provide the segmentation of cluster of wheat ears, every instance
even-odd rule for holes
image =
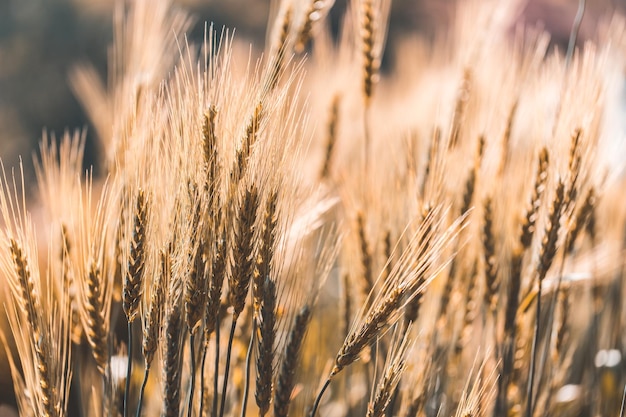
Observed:
[[[117,7],[108,83],[102,83],[94,69],[84,64],[71,73],[72,86],[92,119],[100,147],[102,176],[83,170],[84,136],[79,133],[43,139],[37,165],[38,193],[29,212],[20,173],[4,174],[0,183],[0,272],[7,284],[4,307],[10,326],[1,335],[9,357],[20,416],[247,416],[544,416],[619,415],[624,383],[624,269],[626,180],[620,172],[622,131],[614,123],[626,66],[626,28],[617,16],[598,28],[597,41],[563,53],[548,50],[548,38],[541,30],[511,29],[513,2],[461,2],[453,25],[431,42],[412,39],[397,43],[389,70],[380,74],[390,0],[352,0],[338,38],[331,36],[325,20],[333,1],[283,1],[274,8],[265,52],[258,56],[226,31],[207,26],[205,42],[195,46],[184,38],[191,18],[168,1],[133,0]]]

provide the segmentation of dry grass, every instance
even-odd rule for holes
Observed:
[[[621,151],[624,132],[610,127],[611,114],[624,110],[611,92],[625,83],[626,23],[617,16],[598,33],[598,41],[579,48],[569,59],[548,50],[545,35],[531,30],[509,33],[513,10],[499,2],[460,2],[455,25],[430,45],[414,39],[396,47],[397,62],[381,73],[389,0],[352,0],[337,41],[330,36],[325,19],[333,1],[283,1],[275,7],[265,55],[258,58],[226,33],[208,27],[206,43],[195,46],[174,35],[188,29],[189,16],[166,1],[133,0],[119,7],[108,86],[104,87],[85,66],[71,76],[79,97],[94,120],[107,173],[102,179],[82,170],[84,138],[67,134],[58,142],[44,136],[38,168],[39,201],[27,202],[19,174],[4,174],[0,186],[0,274],[7,283],[6,310],[9,326],[2,329],[2,340],[19,348],[7,351],[20,415],[261,416],[534,416],[618,415],[626,375],[623,370],[625,226],[623,163],[609,157]]]

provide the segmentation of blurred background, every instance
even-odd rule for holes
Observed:
[[[33,178],[32,157],[43,130],[60,134],[66,129],[87,128],[87,164],[92,160],[94,148],[89,141],[89,122],[69,88],[68,73],[72,66],[82,61],[90,61],[105,77],[107,48],[112,38],[112,11],[115,0],[0,0],[0,156],[6,167],[17,166],[20,154],[23,158],[27,177]],[[246,39],[262,48],[271,0],[176,0],[179,5],[192,12],[197,18],[190,37],[201,41],[205,21],[214,22],[218,28],[224,25],[236,29],[237,39]],[[404,32],[419,33],[427,37],[446,26],[453,13],[453,0],[393,0],[392,7],[389,43]],[[523,0],[524,4],[520,22],[541,25],[551,32],[555,44],[566,45],[572,22],[578,6],[578,0]],[[587,8],[581,31],[581,38],[590,37],[599,18],[626,9],[626,0],[587,0]],[[347,0],[337,0],[329,19],[335,31],[345,10]]]

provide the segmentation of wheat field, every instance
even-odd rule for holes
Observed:
[[[460,1],[451,24],[430,41],[408,37],[393,45],[393,58],[383,65],[391,0],[351,0],[337,37],[331,34],[327,17],[334,0],[286,0],[273,2],[265,50],[256,51],[229,30],[205,24],[205,41],[196,45],[186,38],[193,17],[169,0],[125,0],[116,6],[107,80],[86,63],[73,68],[70,83],[94,124],[103,174],[83,169],[85,132],[43,135],[36,164],[37,196],[29,198],[20,167],[4,167],[0,185],[0,263],[5,319],[0,335],[12,381],[20,416],[204,416],[453,417],[622,416],[624,385],[626,210],[625,142],[626,19],[608,15],[592,40],[577,43],[575,22],[569,51],[550,48],[548,34],[536,28],[513,26],[518,2]]]

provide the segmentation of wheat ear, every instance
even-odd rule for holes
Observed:
[[[128,403],[130,392],[130,386],[132,371],[132,358],[133,354],[132,349],[132,324],[137,315],[142,292],[142,288],[144,268],[146,253],[145,245],[146,235],[147,211],[147,203],[143,189],[138,189],[136,199],[133,227],[127,266],[123,288],[123,309],[127,319],[128,335],[128,348],[127,375],[124,396],[124,417],[128,417]]]
[[[76,298],[77,285],[75,277],[72,270],[71,257],[72,246],[69,237],[69,233],[65,224],[61,224],[61,243],[62,247],[60,256],[63,269],[63,281],[65,286],[68,290],[68,303],[70,303],[70,309],[72,314],[71,333],[72,342],[76,345],[80,344],[83,336],[83,331],[78,310],[78,302]]]
[[[271,267],[275,249],[275,239],[277,223],[277,217],[276,213],[278,194],[276,190],[272,190],[267,198],[265,210],[263,214],[261,234],[261,246],[255,261],[255,267],[252,282],[253,305],[254,309],[253,327],[246,356],[244,387],[241,411],[241,417],[246,416],[250,378],[252,354],[256,339],[258,344],[257,355],[257,394],[260,386],[271,386],[271,365],[268,379],[267,368],[263,363],[259,368],[259,362],[261,358],[261,351],[266,349],[263,342],[264,337],[262,332],[274,327],[269,325],[269,321],[275,322],[275,317],[264,317],[269,311],[267,307],[268,303],[276,304],[276,295],[275,286],[272,281],[273,293],[273,301],[264,299],[268,296],[266,289],[266,280],[273,279],[271,272]],[[268,408],[264,404],[269,401],[262,393],[256,399],[261,412],[266,413]],[[264,338],[269,340],[269,335]]]
[[[237,186],[246,173],[248,166],[252,148],[258,138],[258,134],[263,115],[263,105],[260,101],[255,108],[254,112],[249,121],[245,133],[238,150],[237,150],[235,159],[230,174],[231,189],[233,193],[237,191]]]
[[[542,285],[544,278],[554,259],[556,253],[558,236],[560,228],[561,216],[564,206],[564,184],[560,179],[559,181],[554,199],[551,205],[544,237],[543,236],[537,269],[537,280],[538,284],[536,301],[536,308],[535,327],[531,357],[530,366],[530,371],[527,390],[527,402],[526,417],[533,417],[534,402],[533,393],[534,388],[535,366],[537,352],[540,333],[541,305]]]
[[[454,223],[446,232],[432,241],[425,250],[425,242],[430,241],[436,227],[426,227],[434,221],[436,211],[430,211],[427,218],[422,222],[418,231],[411,240],[408,247],[402,255],[399,263],[395,266],[391,277],[387,283],[383,283],[383,287],[367,310],[362,311],[361,317],[351,330],[336,356],[334,364],[329,376],[320,390],[311,409],[310,417],[314,417],[324,393],[328,388],[333,377],[355,361],[363,350],[367,346],[399,320],[402,315],[402,308],[414,297],[424,291],[432,278],[444,268],[445,264],[433,268],[433,258],[453,241],[452,236],[456,236],[461,219]]]
[[[256,317],[258,332],[258,352],[256,364],[257,373],[255,398],[260,411],[260,416],[264,416],[269,409],[272,391],[272,385],[274,354],[274,342],[276,338],[276,307],[277,299],[276,286],[272,271],[272,266],[275,250],[278,218],[277,209],[278,193],[274,189],[268,197],[264,213],[261,234],[261,247],[257,257],[254,278],[254,282],[262,285],[257,289],[260,297],[255,296],[255,301],[258,297],[259,306]]]
[[[259,317],[257,350],[258,350],[256,365],[257,372],[255,397],[259,410],[260,417],[265,416],[269,409],[273,388],[273,368],[275,352],[274,351],[274,345],[276,337],[276,308],[277,300],[276,285],[270,277],[266,276],[262,291],[262,298]]]
[[[219,413],[220,417],[224,415],[233,338],[239,316],[243,310],[251,281],[254,273],[254,238],[256,215],[258,207],[258,191],[256,185],[251,185],[246,189],[237,214],[234,230],[232,256],[228,280],[229,286],[228,301],[233,310],[231,327],[228,341],[224,380],[222,388],[221,404]]]
[[[502,152],[498,171],[498,175],[502,175],[505,169],[508,164],[510,156],[511,138],[513,127],[518,106],[518,102],[519,101],[515,100],[510,109],[508,114],[506,126],[503,134],[502,143]]]
[[[216,333],[215,354],[215,367],[213,385],[214,391],[212,411],[213,416],[217,415],[218,370],[219,362],[219,312],[221,303],[222,289],[225,277],[227,250],[226,235],[221,224],[218,229],[217,239],[214,244],[214,249],[215,253],[213,257],[205,313],[204,340],[203,355],[201,365],[201,397],[200,414],[202,414],[204,407],[204,385],[205,381],[204,372],[205,368],[206,354],[212,333]]]
[[[217,120],[217,108],[212,104],[204,115],[202,128],[203,140],[203,148],[205,168],[205,187],[208,200],[207,209],[212,215],[208,221],[209,241],[205,243],[213,254],[206,257],[208,275],[206,282],[208,287],[204,312],[204,324],[200,378],[200,408],[199,413],[202,417],[204,410],[205,388],[205,374],[206,356],[211,335],[216,330],[226,263],[226,253],[227,246],[225,242],[226,237],[223,231],[223,210],[219,186],[222,174],[222,167],[219,157],[218,140],[216,132]],[[217,415],[217,395],[217,380],[219,357],[219,341],[216,341],[216,363],[214,379],[214,399],[213,415]],[[253,131],[256,132],[257,127],[253,127]]]
[[[359,211],[357,215],[357,230],[360,250],[362,273],[362,291],[364,295],[364,299],[367,299],[368,294],[373,290],[373,267],[372,265],[373,261],[370,246],[366,234],[365,225],[365,221],[363,212]]]
[[[581,152],[581,145],[582,129],[576,129],[572,135],[570,143],[570,150],[568,163],[567,182],[567,188],[565,198],[566,204],[570,205],[576,201],[578,195],[581,159],[582,159]]]
[[[304,20],[300,26],[300,28],[297,32],[295,39],[294,51],[298,53],[302,53],[313,38],[314,32],[314,27],[322,21],[328,13],[334,2],[334,0],[308,0],[308,7],[306,8]]]
[[[537,171],[532,196],[530,202],[530,207],[526,210],[526,214],[522,226],[522,233],[520,239],[524,249],[530,248],[535,231],[535,227],[538,213],[541,203],[541,198],[545,189],[548,173],[549,156],[547,148],[543,147],[541,150],[538,159]]]
[[[592,217],[593,210],[595,209],[597,197],[594,187],[591,187],[588,191],[585,199],[577,214],[575,215],[573,224],[567,240],[567,244],[566,252],[571,254],[574,251],[577,238],[584,229],[589,224]]]
[[[32,328],[34,333],[39,333],[38,316],[36,307],[39,303],[37,294],[35,290],[35,285],[29,269],[28,262],[20,246],[15,239],[11,238],[9,242],[10,251],[15,273],[18,278],[19,287],[21,291],[20,296],[20,306],[26,315],[26,319]]]
[[[290,5],[284,12],[279,32],[275,44],[270,62],[270,71],[266,83],[266,91],[273,91],[276,87],[284,70],[286,54],[287,54],[289,42],[289,36],[292,24],[292,10]]]
[[[88,342],[91,347],[93,356],[96,362],[98,370],[105,377],[108,366],[109,358],[107,325],[103,313],[101,279],[101,272],[96,263],[91,260],[86,279],[86,302],[85,311],[87,316],[85,330]]]
[[[180,296],[175,294],[170,289],[167,311],[165,319],[164,333],[165,351],[163,359],[162,373],[163,387],[163,407],[162,416],[169,417],[178,417],[180,408],[182,355],[182,329],[184,325]]]
[[[368,403],[366,417],[383,417],[387,409],[390,405],[394,396],[395,391],[402,375],[406,367],[407,356],[412,345],[406,332],[402,333],[403,340],[399,345],[396,352],[389,358],[383,375],[378,385],[373,399]]]
[[[35,364],[38,380],[37,392],[35,398],[41,402],[38,406],[45,417],[52,417],[57,415],[55,396],[55,388],[52,382],[50,372],[50,346],[47,340],[47,336],[40,327],[40,314],[37,313],[36,307],[41,306],[39,296],[35,289],[35,285],[28,266],[28,261],[19,244],[12,237],[9,242],[11,255],[20,290],[21,290],[20,299],[21,308],[26,314],[26,319],[31,331],[31,344],[35,354]],[[20,331],[29,331],[24,329]]]
[[[466,109],[470,94],[473,80],[473,73],[471,69],[468,68],[464,69],[461,84],[459,90],[457,93],[450,134],[449,147],[451,149],[457,146],[461,138],[462,126],[465,120]]]
[[[496,246],[493,220],[493,203],[491,197],[487,197],[484,202],[483,207],[484,208],[482,234],[484,269],[485,267],[485,282],[486,286],[485,299],[485,304],[492,313],[495,314],[495,310],[500,282],[498,275],[498,265],[496,255]]]
[[[455,346],[455,354],[460,355],[465,347],[473,337],[472,331],[474,326],[474,322],[476,317],[477,304],[477,282],[478,278],[477,274],[478,266],[478,261],[475,259],[468,275],[467,286],[465,297],[465,306],[463,316],[462,325],[459,338]]]
[[[291,400],[292,393],[295,385],[295,376],[300,356],[302,346],[311,318],[311,310],[309,306],[305,304],[296,315],[285,346],[283,360],[278,374],[273,407],[275,417],[287,417]]]
[[[236,319],[243,310],[250,283],[254,273],[255,264],[254,251],[254,236],[256,216],[258,205],[258,191],[256,186],[253,185],[246,189],[241,205],[238,211],[233,240],[233,245],[232,262],[230,266],[230,273],[228,277],[229,283],[229,292],[228,297],[229,303],[233,308],[233,318]]]
[[[361,36],[361,46],[363,61],[363,76],[362,80],[363,86],[363,93],[366,105],[368,106],[373,93],[373,88],[378,76],[378,72],[380,65],[380,58],[375,47],[376,42],[375,33],[376,27],[375,12],[372,0],[362,0]]]
[[[326,179],[330,176],[331,166],[333,161],[336,145],[338,128],[341,97],[339,94],[336,94],[333,99],[330,112],[329,119],[327,123],[327,132],[325,154],[324,160],[320,176],[322,179]]]
[[[519,237],[519,242],[513,251],[510,264],[510,276],[507,291],[507,302],[505,312],[504,328],[506,340],[504,348],[501,376],[498,382],[498,393],[494,413],[499,414],[507,412],[508,408],[507,399],[507,393],[509,389],[510,378],[514,369],[514,361],[517,325],[516,320],[518,312],[524,254],[531,246],[536,228],[536,222],[548,176],[549,156],[548,150],[544,147],[540,150],[538,158],[534,184],[529,205],[526,210],[521,226],[521,231]]]

